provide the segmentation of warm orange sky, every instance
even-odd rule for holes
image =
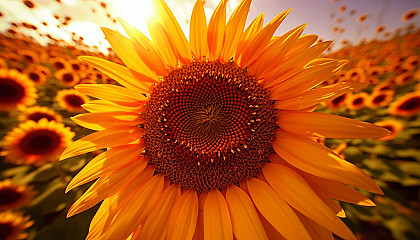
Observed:
[[[282,11],[293,8],[289,15],[277,31],[277,36],[303,23],[309,23],[304,33],[316,34],[326,40],[335,40],[338,46],[344,38],[356,43],[362,38],[379,37],[373,33],[378,24],[385,24],[387,31],[394,31],[397,27],[404,27],[407,23],[401,21],[401,15],[409,9],[420,7],[420,0],[342,0],[338,1],[326,0],[253,0],[248,18],[248,22],[264,11],[266,23]],[[87,44],[101,45],[103,49],[108,47],[99,26],[105,26],[123,32],[119,24],[111,22],[113,17],[120,17],[135,25],[144,33],[148,35],[145,21],[147,16],[152,14],[152,9],[149,0],[102,0],[107,4],[106,8],[100,7],[101,0],[61,0],[61,4],[53,0],[33,0],[36,6],[33,10],[23,5],[21,0],[0,0],[0,10],[4,15],[0,20],[0,31],[7,29],[10,21],[17,22],[25,21],[40,26],[40,31],[60,38],[69,39],[68,33],[74,32],[83,36]],[[195,0],[166,0],[168,4],[172,9],[185,33],[188,35],[189,20]],[[206,0],[205,5],[207,19],[210,17],[219,0]],[[59,29],[55,26],[60,23],[53,17],[54,13],[63,18],[67,16],[72,18],[68,25]],[[240,0],[228,0],[228,16],[232,11]],[[368,19],[362,24],[357,23],[357,18],[362,14],[368,14]],[[332,31],[335,26],[341,28],[344,32],[340,34]],[[411,21],[420,24],[420,15]],[[49,23],[48,27],[42,26],[41,21]],[[343,6],[347,6],[345,11],[338,10]],[[107,13],[112,14],[111,18],[107,18]]]

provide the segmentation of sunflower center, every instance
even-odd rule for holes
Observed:
[[[12,224],[8,222],[2,222],[4,223],[0,223],[0,240],[7,240],[8,238],[12,233],[14,228]]]
[[[3,102],[9,103],[16,102],[20,101],[24,96],[25,95],[25,91],[22,85],[19,84],[19,83],[7,78],[0,78],[0,101]]]
[[[55,150],[61,143],[61,138],[56,132],[48,130],[43,129],[41,130],[36,130],[31,132],[24,136],[20,142],[20,149],[28,154],[47,154]]]
[[[214,188],[224,188],[231,184],[235,184],[249,177],[254,176],[259,172],[263,163],[268,161],[268,155],[273,151],[271,142],[274,138],[275,118],[272,101],[268,99],[267,94],[257,82],[255,78],[239,67],[232,63],[210,62],[196,62],[172,71],[155,87],[145,108],[144,117],[146,150],[145,154],[151,164],[156,165],[156,171],[162,173],[174,183],[179,183],[184,189],[208,190]]]
[[[64,99],[67,103],[69,105],[73,107],[79,107],[83,104],[85,103],[83,99],[79,96],[75,95],[66,95]]]
[[[7,188],[2,188],[4,189],[0,189],[0,205],[4,205],[16,202],[18,200],[22,197],[21,193],[17,192],[16,190]]]

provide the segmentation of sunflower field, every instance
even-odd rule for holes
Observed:
[[[113,30],[103,30],[112,47],[104,51],[85,43],[83,37],[73,33],[67,41],[39,31],[39,26],[29,22],[10,22],[7,30],[0,33],[0,240],[27,239],[42,240],[112,239],[120,232],[101,235],[108,228],[121,228],[122,239],[155,239],[140,236],[155,212],[151,210],[148,216],[132,215],[143,219],[140,225],[132,226],[130,218],[115,212],[120,203],[123,210],[129,205],[123,201],[132,201],[139,205],[146,201],[153,201],[164,210],[164,206],[153,193],[147,200],[139,200],[144,192],[129,185],[139,177],[130,172],[148,172],[152,181],[162,174],[172,176],[171,181],[162,179],[163,199],[182,199],[189,204],[194,187],[199,193],[195,222],[204,221],[204,227],[194,227],[189,237],[200,240],[199,231],[206,231],[206,218],[199,215],[212,204],[214,208],[228,209],[233,224],[228,235],[244,240],[238,229],[246,229],[235,218],[234,195],[249,202],[265,237],[271,239],[290,239],[293,233],[283,234],[254,196],[253,191],[274,187],[269,174],[261,170],[262,166],[281,165],[301,175],[309,184],[301,186],[310,188],[344,223],[358,239],[394,239],[401,240],[420,239],[420,28],[409,21],[418,17],[418,8],[406,13],[407,26],[394,32],[385,32],[384,26],[377,25],[375,38],[353,43],[343,39],[339,48],[331,48],[330,43],[312,35],[301,35],[304,27],[297,27],[283,37],[269,36],[264,52],[276,43],[295,38],[285,58],[314,45],[326,50],[309,60],[300,69],[323,63],[333,72],[297,97],[275,99],[276,92],[294,91],[292,87],[278,90],[273,82],[247,83],[250,73],[272,75],[247,62],[258,61],[250,54],[234,55],[235,51],[222,53],[233,57],[224,62],[203,60],[206,52],[214,59],[213,53],[218,43],[202,49],[198,39],[195,56],[187,65],[182,57],[177,57],[173,68],[169,73],[158,65],[171,61],[162,48],[149,47],[165,42],[145,40],[126,23],[120,19],[130,38],[145,43],[141,47],[150,54],[151,65],[143,58],[144,63],[159,81],[170,82],[170,87],[154,81],[132,87],[131,78],[143,79],[145,74],[134,71],[130,59],[124,58],[116,45],[124,45],[128,38],[117,38]],[[276,139],[269,133],[250,133],[250,138],[269,142],[247,155],[255,147],[239,139],[248,131],[246,126],[268,119],[265,128],[301,136],[312,130],[301,133],[293,126],[317,126],[317,119],[328,114],[358,120],[360,129],[365,129],[362,121],[374,124],[386,133],[374,138],[366,132],[366,139],[337,137],[315,132],[303,140],[331,149],[329,154],[353,164],[359,168],[379,186],[380,190],[353,185],[311,175],[312,165],[294,165],[283,159],[286,153],[276,148],[278,142],[288,143],[284,136]],[[263,95],[249,106],[232,99],[233,119],[245,119],[243,128],[230,127],[218,118],[218,101],[210,102],[205,111],[193,116],[195,131],[208,137],[201,142],[190,136],[191,127],[174,131],[175,145],[168,145],[152,135],[171,124],[187,122],[177,111],[192,111],[188,106],[211,95],[214,89],[207,90],[199,84],[195,72],[222,90],[215,95],[229,100],[237,95],[233,88],[218,85],[218,77],[237,73],[233,84],[245,88],[244,92],[255,91],[247,97]],[[248,155],[261,155],[262,163],[240,180],[252,178],[245,187],[238,183],[231,188],[216,177],[203,185],[200,180],[184,183],[179,178],[192,177],[191,173],[184,175],[184,165],[175,165],[175,170],[167,170],[169,164],[160,164],[162,154],[174,154],[175,150],[158,148],[164,146],[181,146],[192,152],[206,144],[194,158],[197,169],[230,156],[244,152],[237,161],[240,168],[254,159]],[[289,211],[314,239],[351,239],[342,228],[317,225],[317,218],[289,202],[285,196]],[[138,143],[137,130],[113,133],[116,123],[146,131],[146,135],[141,134],[140,141],[150,142],[146,147]],[[197,81],[198,94],[188,98],[190,92],[176,94],[183,87],[187,88],[189,76]],[[237,44],[237,49],[259,49],[248,42],[250,37]],[[74,19],[56,15],[61,27],[65,28]],[[330,128],[352,136],[354,128],[340,129],[331,122]],[[226,142],[213,140],[223,130],[230,134]],[[18,1],[29,9],[36,8],[37,1]],[[333,192],[324,191],[321,183],[337,185]],[[164,108],[178,117],[172,121],[169,114],[157,117]],[[109,131],[110,141],[100,140],[99,133]],[[149,161],[132,161],[146,151]],[[97,11],[106,11],[107,3],[98,1]],[[211,28],[212,20],[207,24],[204,17],[205,32],[219,31]],[[292,111],[289,107],[300,101],[306,106]],[[172,228],[160,227],[160,231],[178,236]],[[296,116],[311,113],[314,118],[295,120]],[[157,85],[150,95],[132,89],[149,89]],[[120,147],[125,139],[130,139],[131,148]],[[155,30],[159,33],[171,28],[171,23]],[[200,13],[198,0],[191,20]],[[173,200],[175,209],[182,211],[182,203]],[[0,9],[0,22],[10,12]],[[163,96],[161,102],[139,105]],[[122,219],[105,221],[110,213]],[[357,21],[364,22],[369,15],[360,14]],[[331,30],[339,35],[345,29],[336,27]],[[213,79],[208,71],[223,72]],[[252,109],[249,120],[241,114]],[[227,220],[225,216],[213,218],[214,222]],[[182,46],[168,37],[172,47]],[[166,222],[176,222],[168,212]],[[214,19],[223,7],[222,3],[215,11]],[[160,10],[166,13],[171,11],[163,4]],[[225,147],[239,141],[240,147]],[[248,28],[242,36],[254,34]],[[156,52],[163,60],[152,59]],[[204,121],[210,121],[209,126],[199,125]],[[260,131],[258,127],[250,128],[250,132]],[[109,21],[118,22],[109,13]],[[315,199],[305,199],[310,206]],[[222,198],[222,204],[215,200],[203,200]],[[282,111],[291,111],[282,118]],[[175,187],[178,180],[183,187]],[[242,7],[250,1],[241,1]],[[85,142],[76,141],[84,137]]]

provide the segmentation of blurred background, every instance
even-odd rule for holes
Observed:
[[[73,90],[74,85],[80,83],[116,83],[112,79],[93,68],[77,60],[77,56],[88,55],[101,57],[118,63],[122,63],[106,41],[99,27],[107,27],[125,34],[118,22],[117,17],[124,19],[138,28],[149,37],[145,20],[154,16],[149,0],[0,0],[0,209],[0,236],[13,233],[17,239],[57,239],[58,235],[63,240],[85,239],[89,224],[97,207],[67,219],[66,214],[70,206],[91,184],[84,185],[64,195],[67,184],[87,162],[101,152],[90,153],[61,162],[56,161],[67,143],[91,133],[69,120],[72,116],[85,111],[81,106],[90,98]],[[365,140],[346,140],[318,139],[341,156],[366,171],[383,189],[385,196],[374,195],[364,192],[376,203],[377,207],[367,207],[341,203],[348,217],[342,219],[357,235],[359,239],[420,239],[420,83],[420,31],[419,0],[298,0],[253,0],[247,23],[264,11],[266,24],[279,13],[292,7],[290,14],[280,26],[275,35],[280,35],[303,23],[309,23],[303,34],[315,34],[319,36],[317,41],[334,40],[333,45],[323,54],[327,57],[350,60],[345,68],[335,77],[322,84],[326,85],[346,81],[368,82],[370,85],[361,91],[341,96],[323,103],[316,111],[340,115],[378,124],[394,133],[381,139]],[[195,0],[166,0],[187,36],[189,31],[189,21]],[[209,19],[219,0],[204,0],[205,12]],[[240,0],[228,0],[228,17]],[[16,144],[21,139],[26,139],[25,144]],[[49,133],[38,137],[38,132]]]

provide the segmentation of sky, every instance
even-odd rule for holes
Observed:
[[[420,0],[288,0],[253,0],[247,21],[249,23],[257,16],[264,11],[266,24],[278,14],[292,7],[292,11],[280,26],[275,35],[280,35],[301,24],[309,23],[303,34],[317,34],[324,40],[334,40],[336,48],[340,47],[344,39],[356,44],[362,39],[385,38],[374,31],[378,25],[385,25],[385,32],[392,32],[396,29],[405,27],[409,23],[401,21],[401,16],[407,11],[414,8],[420,8]],[[100,29],[104,26],[124,33],[120,25],[111,20],[119,17],[138,27],[148,37],[146,19],[153,16],[150,0],[61,0],[61,4],[54,0],[32,0],[35,4],[35,8],[31,9],[22,4],[22,0],[0,0],[0,11],[4,16],[0,18],[0,31],[4,31],[10,27],[10,22],[27,22],[40,27],[38,32],[28,30],[27,34],[36,36],[40,31],[65,40],[70,40],[70,33],[74,32],[84,37],[86,44],[99,46],[101,50],[109,47]],[[188,38],[189,24],[189,19],[196,0],[166,0],[179,22]],[[204,5],[207,19],[209,19],[219,0],[206,0]],[[241,0],[228,0],[228,17]],[[56,27],[67,16],[72,19],[67,26]],[[357,22],[357,18],[363,14],[367,14],[368,18],[362,24]],[[409,22],[420,26],[420,16],[417,16]],[[342,33],[332,31],[334,27],[341,29]],[[106,2],[106,7],[101,7],[101,1]],[[43,26],[40,22],[47,22],[49,26]],[[53,15],[58,15],[60,20],[55,19]],[[343,5],[347,9],[340,11]]]

